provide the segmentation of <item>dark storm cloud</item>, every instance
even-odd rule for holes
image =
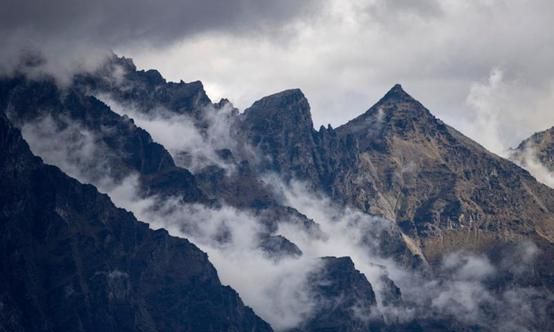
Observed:
[[[109,0],[90,1],[78,0],[3,0],[0,16],[0,32],[5,38],[14,33],[27,33],[48,39],[67,38],[99,43],[105,45],[117,45],[121,43],[146,42],[161,44],[174,41],[188,35],[209,30],[244,31],[271,28],[300,14],[312,7],[313,2],[289,0],[280,1],[262,0],[213,0],[195,1],[163,0],[159,1],[145,0],[134,1],[130,0],[117,1]]]
[[[192,36],[208,32],[230,33],[236,35],[260,35],[275,34],[296,18],[312,12],[318,7],[315,1],[304,1],[286,0],[282,1],[260,0],[205,0],[201,1],[183,0],[123,0],[119,1],[107,0],[90,1],[80,0],[0,0],[2,10],[0,12],[0,39],[2,43],[0,54],[0,74],[9,74],[21,64],[22,55],[37,55],[44,60],[41,66],[32,69],[29,75],[46,73],[53,74],[60,82],[67,81],[76,70],[89,70],[95,68],[114,48],[137,49],[151,48],[160,49]]]

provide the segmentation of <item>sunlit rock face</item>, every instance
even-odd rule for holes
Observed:
[[[382,214],[398,221],[406,235],[419,242],[426,256],[432,258],[443,251],[462,247],[483,250],[497,242],[510,241],[523,237],[527,237],[551,243],[553,239],[553,215],[554,203],[552,191],[536,181],[527,173],[510,162],[490,153],[478,144],[436,118],[422,105],[396,85],[375,105],[362,115],[337,129],[339,136],[355,135],[361,150],[358,163],[338,186],[340,191],[354,204],[368,211]],[[374,188],[375,194],[363,189],[367,187]]]
[[[269,156],[268,169],[293,177],[303,179],[324,190],[334,198],[372,214],[380,215],[398,222],[404,234],[430,259],[439,258],[442,252],[462,248],[486,250],[499,243],[525,237],[550,243],[554,240],[553,218],[554,202],[552,191],[536,181],[527,173],[512,163],[493,154],[433,116],[424,106],[405,92],[400,85],[395,85],[380,101],[363,114],[336,129],[323,128],[318,132],[313,129],[307,102],[299,90],[289,90],[261,99],[244,112],[243,127],[251,143]]]

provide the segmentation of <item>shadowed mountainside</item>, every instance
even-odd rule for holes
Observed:
[[[204,253],[188,241],[169,236],[165,230],[152,231],[147,225],[136,220],[131,213],[115,207],[107,196],[97,192],[93,186],[81,184],[52,166],[44,165],[40,159],[33,156],[17,130],[11,126],[4,115],[0,114],[0,247],[0,330],[7,331],[260,331],[271,331],[269,325],[257,317],[250,308],[244,306],[237,294],[229,287],[222,286],[215,270]]]

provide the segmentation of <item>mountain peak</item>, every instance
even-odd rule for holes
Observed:
[[[265,122],[269,119],[277,120],[282,123],[288,123],[295,126],[307,127],[311,129],[313,127],[310,110],[310,106],[306,98],[300,89],[289,89],[264,97],[253,103],[253,105],[244,111],[244,116],[248,119],[256,122],[261,121]]]
[[[252,107],[260,106],[276,108],[287,108],[293,105],[303,104],[302,105],[304,109],[306,105],[309,110],[309,107],[307,100],[301,90],[297,88],[293,89],[290,89],[275,93],[271,95],[262,98],[254,103]]]
[[[416,100],[405,91],[400,84],[395,84],[381,99],[378,103],[393,102],[416,102]]]

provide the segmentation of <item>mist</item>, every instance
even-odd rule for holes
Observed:
[[[200,130],[195,120],[190,115],[174,113],[160,106],[146,113],[140,111],[136,105],[127,104],[123,105],[106,94],[101,94],[96,97],[110,107],[112,111],[122,115],[127,115],[135,121],[136,125],[148,131],[155,141],[163,145],[170,153],[178,166],[184,167],[194,172],[198,171],[207,166],[216,165],[224,169],[232,170],[232,165],[221,158],[218,151],[224,149],[235,151],[240,150],[231,135],[231,125],[235,110],[228,102],[220,110],[212,106],[206,106],[202,111],[205,116],[205,130]]]
[[[530,145],[524,147],[523,151],[519,152],[516,156],[512,155],[512,160],[520,166],[524,168],[540,182],[554,189],[554,172],[550,171],[548,167],[541,162],[537,156],[536,146]]]
[[[141,194],[138,174],[130,174],[122,181],[115,181],[109,162],[110,151],[102,141],[102,132],[92,132],[66,118],[62,127],[47,117],[22,125],[22,133],[34,153],[81,181],[93,184],[110,196],[116,205],[133,212],[138,219],[149,223],[152,229],[165,228],[171,235],[187,238],[208,254],[222,281],[237,290],[245,303],[278,331],[285,331],[300,326],[314,315],[321,303],[310,281],[322,267],[320,258],[328,256],[351,258],[356,268],[364,274],[376,293],[377,308],[354,307],[350,310],[360,321],[371,319],[377,312],[389,323],[405,323],[413,320],[449,318],[465,324],[473,324],[490,329],[500,325],[507,331],[533,330],[533,325],[546,317],[545,304],[553,299],[543,298],[536,289],[513,286],[499,291],[491,288],[491,282],[508,270],[514,273],[528,270],[528,264],[536,257],[538,249],[532,244],[516,248],[513,255],[494,263],[487,257],[468,252],[455,252],[447,255],[437,268],[437,275],[431,275],[407,268],[392,259],[382,255],[379,247],[383,236],[390,235],[403,236],[394,221],[366,214],[353,208],[338,205],[323,194],[298,181],[283,182],[276,174],[265,174],[261,179],[272,191],[277,200],[283,205],[293,207],[318,224],[317,232],[288,220],[277,220],[277,230],[270,235],[281,235],[294,243],[302,252],[301,256],[285,256],[277,259],[260,248],[260,236],[267,231],[262,220],[249,210],[241,210],[223,203],[217,207],[186,203],[177,198],[145,197]],[[219,147],[216,138],[225,137],[225,146],[237,146],[223,125],[209,135],[199,132],[190,118],[167,114],[166,109],[155,110],[155,114],[145,117],[134,109],[112,104],[122,114],[133,117],[136,124],[150,129],[155,140],[164,143],[175,156],[184,151],[194,156],[198,168],[221,161],[206,157],[206,151],[216,151]],[[392,280],[401,290],[402,302],[386,302],[386,279]]]

